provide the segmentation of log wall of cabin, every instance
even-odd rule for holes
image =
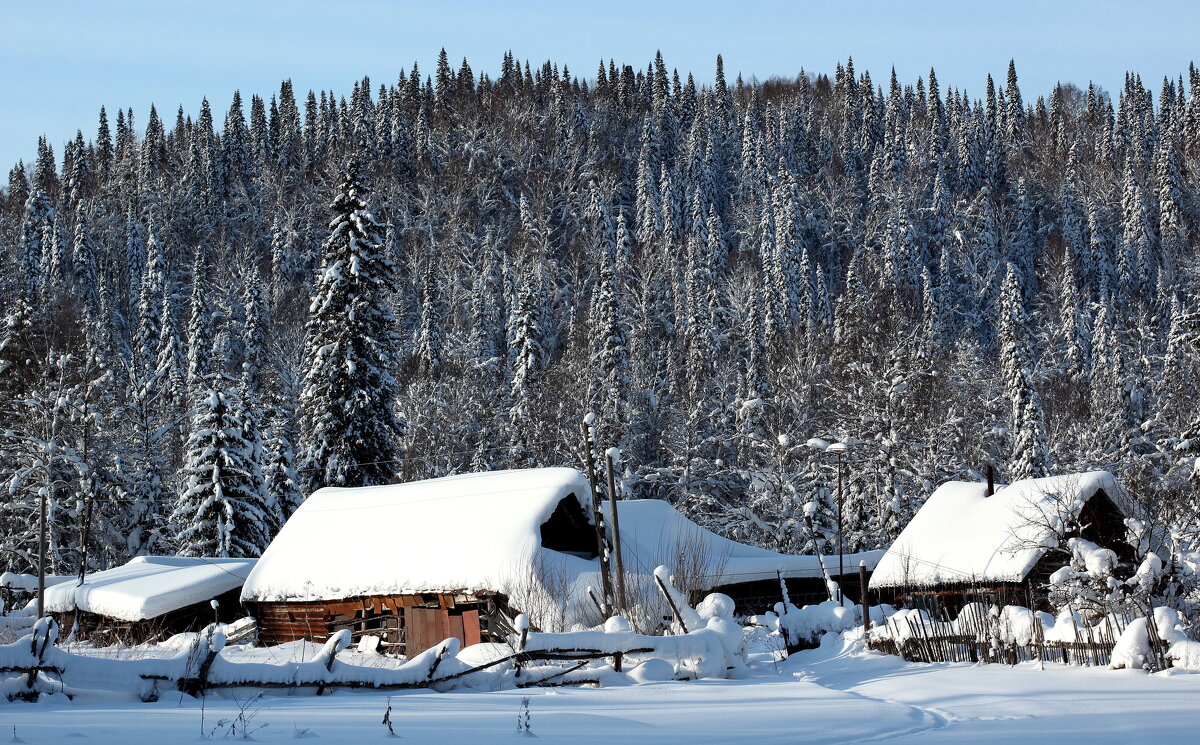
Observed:
[[[403,594],[322,601],[257,602],[252,604],[251,610],[258,626],[259,644],[270,646],[301,640],[323,643],[333,634],[343,629],[350,629],[352,642],[356,643],[366,635],[380,638],[380,652],[413,656],[451,637],[456,638],[465,646],[498,637],[497,630],[491,629],[487,619],[495,614],[491,598],[457,594]]]
[[[761,614],[773,609],[776,603],[782,602],[782,590],[778,578],[718,586],[710,590],[728,595],[735,602],[735,614],[747,616]],[[791,603],[798,607],[823,602],[829,599],[828,589],[822,577],[793,578],[785,578]],[[856,569],[854,574],[831,577],[841,586],[848,605],[860,603],[859,577]],[[711,591],[699,591],[691,600],[698,601]],[[868,569],[868,582],[871,573]]]

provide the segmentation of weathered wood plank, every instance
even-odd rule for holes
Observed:
[[[481,631],[479,614],[478,610],[471,609],[463,612],[462,616],[463,636],[464,645],[468,646],[481,643]]]

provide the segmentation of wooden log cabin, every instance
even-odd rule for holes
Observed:
[[[992,489],[985,483],[949,482],[936,489],[881,560],[868,586],[883,601],[954,615],[966,602],[980,601],[996,605],[1018,605],[1049,610],[1046,600],[1049,575],[1071,560],[1064,550],[1068,538],[1079,537],[1113,550],[1124,564],[1134,562],[1134,549],[1126,543],[1124,519],[1131,514],[1127,495],[1110,473],[1097,471],[1019,481]]]
[[[381,651],[412,655],[454,636],[465,645],[499,639],[510,630],[510,620],[523,609],[510,606],[510,597],[533,582],[534,567],[549,554],[573,576],[590,571],[598,554],[589,483],[573,468],[545,468],[461,475],[404,484],[351,489],[330,487],[313,493],[295,512],[266,551],[243,589],[242,600],[258,624],[260,643],[271,645],[302,639],[322,641],[341,629],[349,629],[354,640],[377,636]]]

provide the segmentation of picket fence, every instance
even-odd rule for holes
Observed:
[[[1039,622],[1029,623],[1028,643],[1019,643],[1012,638],[1011,629],[1004,629],[1005,615],[983,611],[977,606],[968,606],[955,622],[934,622],[919,612],[887,620],[885,625],[868,632],[868,648],[915,662],[964,662],[1013,665],[1036,660],[1084,666],[1110,666],[1118,637],[1124,632],[1131,619],[1128,615],[1111,613],[1104,622],[1093,625],[1074,624],[1073,639],[1046,639],[1043,628]],[[1172,661],[1168,653],[1169,644],[1160,637],[1155,623],[1149,621],[1146,625],[1150,653],[1147,662],[1152,670],[1162,670],[1172,666]]]

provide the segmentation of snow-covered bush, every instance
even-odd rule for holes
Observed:
[[[785,643],[791,648],[816,646],[826,633],[841,633],[863,625],[861,606],[847,601],[844,605],[834,601],[825,601],[820,603],[798,607],[790,603],[776,603],[773,610],[753,619],[758,624],[783,637]],[[896,611],[889,605],[871,605],[871,616],[873,624],[877,626],[885,623]]]
[[[1188,638],[1183,621],[1176,610],[1166,607],[1154,608],[1153,619],[1155,635],[1166,645],[1165,657],[1175,668],[1192,672],[1200,672],[1200,643]],[[1110,666],[1114,668],[1154,668],[1158,664],[1154,658],[1155,652],[1151,645],[1151,636],[1148,618],[1143,617],[1131,621],[1120,636],[1112,653]]]
[[[1156,553],[1148,550],[1136,568],[1121,565],[1115,551],[1081,538],[1071,538],[1066,543],[1071,555],[1070,563],[1053,572],[1049,579],[1049,599],[1055,607],[1078,607],[1088,610],[1092,616],[1104,616],[1113,612],[1122,612],[1135,608],[1146,609],[1153,598],[1161,597],[1164,586],[1164,563]]]

